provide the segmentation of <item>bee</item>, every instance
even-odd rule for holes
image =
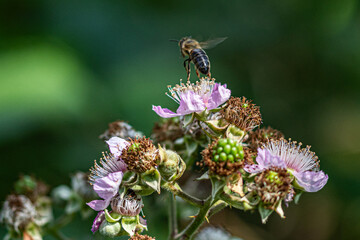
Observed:
[[[210,67],[210,63],[209,58],[203,49],[207,49],[211,48],[224,41],[227,38],[218,38],[210,40],[204,42],[200,42],[190,37],[185,37],[178,41],[177,41],[180,48],[181,54],[184,58],[188,57],[184,62],[184,66],[186,70],[187,74],[187,79],[189,82],[191,69],[190,67],[190,63],[193,62],[195,66],[197,76],[200,78],[199,72],[211,78]]]

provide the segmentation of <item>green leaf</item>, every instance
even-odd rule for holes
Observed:
[[[107,209],[104,210],[105,214],[105,218],[108,222],[112,223],[117,222],[121,219],[121,215],[114,212],[110,213],[109,213]]]
[[[218,195],[222,192],[225,185],[225,181],[221,179],[219,179],[216,177],[211,176],[210,178],[212,185],[212,199],[215,199],[217,195]]]
[[[128,216],[124,216],[121,221],[121,224],[124,230],[131,236],[133,236],[135,233],[135,231],[139,221],[139,216],[132,216],[134,217]]]
[[[208,171],[206,172],[199,177],[194,180],[200,181],[202,180],[206,180],[210,179],[208,173]]]
[[[295,195],[294,200],[295,204],[298,204],[301,196],[303,193],[303,191],[297,191]]]
[[[185,115],[184,118],[183,123],[183,127],[185,127],[192,123],[194,119],[194,114],[188,114],[190,115]]]
[[[258,210],[259,208],[259,211],[261,218],[263,224],[265,224],[267,221],[269,217],[274,211],[275,210],[265,208],[263,205],[264,204],[260,204]]]
[[[238,142],[240,142],[243,138],[245,136],[245,132],[235,126],[231,124],[227,129],[225,134],[227,138],[230,138]]]
[[[159,193],[160,193],[161,180],[161,176],[158,170],[154,168],[155,169],[149,170],[146,172],[141,174],[142,182],[153,189]]]

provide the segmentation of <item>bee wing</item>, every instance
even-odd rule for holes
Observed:
[[[200,42],[200,46],[205,49],[213,48],[214,47],[220,43],[227,39],[227,37],[222,37],[224,38],[219,38],[211,39],[207,41],[203,42]]]

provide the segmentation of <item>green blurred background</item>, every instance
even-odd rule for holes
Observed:
[[[304,194],[298,206],[291,205],[286,211],[286,220],[273,215],[267,225],[261,225],[259,215],[229,210],[213,217],[210,222],[225,227],[233,234],[246,239],[360,239],[360,93],[360,7],[357,0],[329,0],[325,1],[293,0],[262,1],[258,0],[198,1],[135,0],[129,1],[81,0],[74,1],[28,0],[3,0],[0,4],[0,150],[1,154],[0,195],[2,201],[11,190],[20,173],[33,174],[53,186],[69,182],[69,174],[79,170],[87,170],[106,148],[98,136],[106,129],[109,122],[119,119],[125,120],[149,136],[153,123],[159,119],[150,106],[154,104],[176,109],[176,104],[165,96],[166,86],[175,84],[186,75],[177,45],[167,40],[190,35],[199,40],[228,36],[227,40],[215,48],[207,51],[212,64],[212,75],[220,82],[227,83],[234,96],[246,96],[261,106],[264,123],[284,132],[285,136],[311,145],[321,160],[321,167],[329,176],[329,183],[318,193]],[[151,209],[150,203],[147,212],[151,235],[164,239],[166,219],[151,217],[164,210]],[[63,231],[75,239],[92,239],[89,230],[91,220],[84,223],[79,220]],[[0,236],[5,235],[5,229],[0,227]],[[191,80],[197,79],[194,73]]]

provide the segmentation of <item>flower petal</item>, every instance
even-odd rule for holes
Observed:
[[[231,94],[231,90],[230,90],[226,88],[226,84],[222,85],[218,83],[216,83],[214,87],[209,100],[208,101],[207,109],[209,110],[217,108],[219,106],[225,102],[230,98]]]
[[[115,157],[119,157],[121,154],[123,149],[129,145],[129,142],[121,138],[117,137],[113,137],[106,141],[107,145],[108,144],[110,151]]]
[[[243,169],[247,172],[250,173],[257,173],[262,171],[264,169],[259,166],[260,165],[254,164],[247,164],[249,165],[245,165]]]
[[[105,213],[104,211],[100,211],[95,218],[92,225],[91,231],[94,233],[98,230],[101,224],[105,219]]]
[[[263,169],[267,169],[271,167],[275,167],[286,168],[286,164],[285,163],[280,157],[274,155],[273,156],[271,152],[266,149],[264,149],[258,148],[258,157],[257,155],[256,161]]]
[[[165,118],[170,118],[175,117],[183,115],[181,114],[172,112],[172,111],[166,108],[162,108],[161,106],[154,106],[153,104],[152,109],[152,110],[156,112],[160,117]]]
[[[323,188],[326,183],[327,183],[328,179],[328,175],[326,174],[322,171],[314,172],[316,171],[306,171],[304,172],[295,172],[293,173],[296,179],[296,182],[303,188],[308,192],[316,192]]]
[[[103,200],[94,200],[88,203],[85,203],[94,210],[96,211],[100,211],[106,209],[110,203],[111,199],[110,197],[109,199]]]
[[[108,174],[106,177],[100,178],[95,180],[93,187],[94,191],[102,198],[106,200],[115,196],[118,191],[123,176],[123,172],[116,172]]]
[[[195,112],[200,112],[206,109],[204,108],[206,107],[204,102],[200,95],[197,94],[192,91],[186,91],[188,92],[181,93],[180,96],[180,104],[178,109],[177,110],[177,114],[186,115]]]

